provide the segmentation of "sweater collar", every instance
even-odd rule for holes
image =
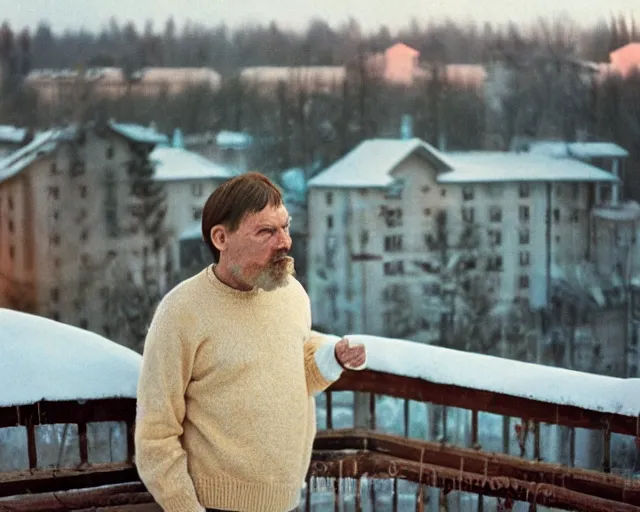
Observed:
[[[216,289],[226,295],[244,299],[250,299],[259,296],[265,292],[257,287],[247,291],[235,289],[224,283],[219,279],[214,271],[214,264],[210,264],[206,269],[206,274],[209,281]]]

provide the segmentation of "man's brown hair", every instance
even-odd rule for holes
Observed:
[[[276,208],[283,204],[282,194],[272,181],[260,173],[251,172],[232,178],[213,191],[205,203],[202,216],[202,233],[204,241],[211,251],[215,264],[219,261],[220,252],[212,242],[210,233],[213,227],[220,224],[224,225],[229,231],[234,232],[247,214],[256,213],[262,210],[268,205]]]

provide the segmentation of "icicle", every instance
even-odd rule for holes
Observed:
[[[354,478],[343,478],[341,482],[341,492],[343,497],[355,497],[356,491],[356,484],[357,480]]]
[[[311,487],[312,493],[326,493],[330,492],[333,493],[334,487],[333,488],[334,479],[326,477],[319,477],[313,476],[311,482]]]

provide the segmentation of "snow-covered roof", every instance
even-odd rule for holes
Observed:
[[[516,181],[539,182],[616,182],[620,180],[610,173],[572,158],[559,158],[542,155],[525,153],[495,152],[471,151],[473,152],[448,153],[447,157],[455,170],[439,174],[437,179],[439,183],[453,183],[512,182]]]
[[[198,154],[183,148],[175,147],[165,147],[161,146],[154,149],[150,155],[150,159],[154,165],[155,169],[155,179],[161,181],[175,181],[209,179],[220,179],[225,180],[235,176],[230,170]]]
[[[141,356],[135,352],[93,333],[42,317],[0,308],[0,344],[2,356],[0,360],[0,407],[28,404],[40,401],[84,400],[122,397],[135,398],[141,360]]]
[[[395,181],[392,175],[393,170],[408,157],[414,153],[419,152],[431,160],[438,169],[452,169],[453,167],[445,156],[429,144],[417,138],[407,139],[372,139],[364,141],[342,158],[310,180],[307,184],[309,188],[319,187],[342,188],[380,188],[387,187]]]
[[[640,415],[640,379],[632,378],[624,379],[529,363],[401,340],[361,335],[347,335],[353,343],[363,343],[367,349],[367,369],[420,379],[431,382],[493,392],[555,404],[568,405],[599,412],[635,416]],[[334,340],[339,340],[338,336],[328,336]]]
[[[635,201],[626,201],[628,202],[621,203],[617,206],[599,207],[593,209],[592,214],[596,217],[607,220],[616,221],[635,221],[640,219],[640,204]]]
[[[21,128],[13,126],[5,125],[0,125],[0,142],[19,143],[23,141],[26,134],[27,130],[26,128]]]
[[[188,226],[185,230],[180,233],[179,238],[181,240],[191,240],[198,239],[202,240],[202,227],[200,222],[194,222]]]
[[[168,144],[169,140],[168,135],[158,132],[154,127],[148,127],[136,124],[110,122],[109,125],[114,131],[127,138],[137,142],[154,145],[161,144]]]
[[[570,143],[558,141],[542,141],[530,143],[528,152],[534,154],[541,154],[556,157],[562,157],[571,156],[581,159],[606,158],[625,158],[629,156],[628,151],[615,143],[607,142],[572,142]]]
[[[60,130],[51,130],[37,134],[31,142],[0,160],[0,183],[16,175],[36,160],[45,155],[50,153],[55,150],[59,141],[70,136],[73,130],[67,129]]]
[[[219,147],[229,149],[245,149],[251,146],[253,139],[252,135],[242,132],[235,132],[223,130],[216,135],[216,143]]]

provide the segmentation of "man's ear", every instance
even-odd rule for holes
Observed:
[[[210,237],[213,244],[221,253],[226,249],[228,241],[228,234],[224,226],[219,224],[213,227],[210,232]]]

